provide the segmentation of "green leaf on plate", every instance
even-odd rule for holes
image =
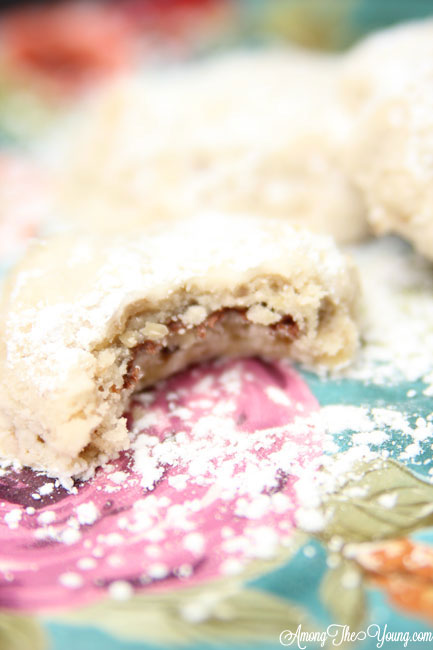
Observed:
[[[219,588],[213,589],[204,589],[157,595],[140,595],[122,602],[108,599],[85,608],[68,613],[63,619],[70,623],[87,624],[97,626],[122,639],[153,641],[172,644],[205,641],[209,643],[233,639],[242,641],[268,639],[278,641],[280,633],[286,629],[295,630],[301,622],[304,629],[311,629],[302,610],[275,596],[258,590],[237,588],[229,591]]]
[[[366,610],[366,597],[362,571],[354,561],[348,560],[341,558],[338,564],[326,573],[321,586],[321,593],[322,601],[328,609],[332,617],[333,622],[339,624],[348,625],[352,631],[359,631],[365,618]]]
[[[3,611],[0,611],[0,650],[46,650],[48,647],[47,638],[41,626],[36,619],[29,616],[18,615]]]
[[[340,489],[326,498],[324,505],[326,524],[320,535],[325,541],[338,536],[346,542],[359,542],[379,540],[404,535],[416,529],[433,525],[433,485],[419,478],[404,466],[394,461],[371,461],[367,463],[361,463],[352,470],[348,479]]]

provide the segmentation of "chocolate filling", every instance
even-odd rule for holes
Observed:
[[[159,353],[165,360],[178,351],[180,346],[175,343],[171,345],[169,341],[171,334],[177,338],[182,335],[182,330],[189,333],[193,333],[197,339],[203,341],[207,336],[221,321],[229,316],[240,316],[246,325],[263,328],[274,333],[279,337],[291,340],[296,339],[299,333],[299,327],[290,315],[283,316],[278,322],[270,325],[256,325],[247,319],[247,308],[223,308],[208,315],[204,321],[196,326],[188,328],[179,320],[171,320],[165,324],[169,331],[167,337],[168,341],[164,344],[149,340],[145,340],[131,349],[132,354],[127,367],[127,371],[124,376],[123,389],[129,389],[138,384],[143,375],[143,368],[136,362],[144,353],[150,357]],[[113,386],[111,390],[119,393],[119,389]]]

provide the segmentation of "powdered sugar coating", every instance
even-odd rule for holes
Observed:
[[[233,576],[244,570],[253,559],[273,559],[279,548],[292,542],[294,516],[298,503],[294,486],[305,467],[314,465],[321,456],[323,432],[319,423],[312,425],[306,419],[319,407],[307,386],[294,371],[282,365],[268,365],[253,359],[195,368],[179,376],[134,403],[130,417],[135,439],[134,448],[85,483],[78,483],[76,494],[69,495],[57,486],[53,493],[36,502],[31,499],[31,484],[47,478],[23,472],[21,479],[12,473],[0,479],[4,513],[0,534],[6,554],[0,560],[4,579],[8,580],[7,598],[1,605],[18,609],[44,610],[84,604],[108,596],[122,600],[139,591],[156,592],[201,584],[220,576]],[[158,457],[161,470],[151,481],[140,452],[153,439],[153,459]],[[267,395],[270,386],[286,395],[291,406],[274,404]],[[299,417],[298,404],[303,406],[303,417]]]

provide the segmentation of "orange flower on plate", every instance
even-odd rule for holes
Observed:
[[[359,545],[354,554],[354,558],[365,571],[367,576],[379,587],[383,588],[393,603],[404,610],[421,616],[429,620],[433,620],[433,548],[424,544],[415,543],[408,539],[404,538],[376,543]]]
[[[106,75],[129,66],[134,61],[135,31],[126,17],[113,6],[105,6],[101,3],[68,2],[48,6],[32,7],[13,11],[5,15],[1,23],[2,58],[13,74],[24,75],[25,79],[42,83],[56,91],[68,91],[81,87]]]

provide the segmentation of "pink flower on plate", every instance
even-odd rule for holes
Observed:
[[[0,156],[0,257],[9,261],[39,230],[49,211],[51,182],[46,172],[34,162],[21,156],[3,152]]]
[[[70,494],[54,480],[26,469],[6,472],[0,479],[1,508],[0,513],[0,607],[13,609],[44,611],[86,604],[105,596],[124,597],[135,591],[161,592],[204,583],[217,577],[237,575],[254,559],[271,559],[280,547],[291,543],[298,500],[295,484],[304,470],[321,463],[323,434],[313,417],[319,405],[300,376],[285,363],[269,363],[255,359],[220,361],[194,367],[160,384],[154,390],[137,395],[128,414],[132,442],[131,449],[97,472],[92,480],[77,483]]]

